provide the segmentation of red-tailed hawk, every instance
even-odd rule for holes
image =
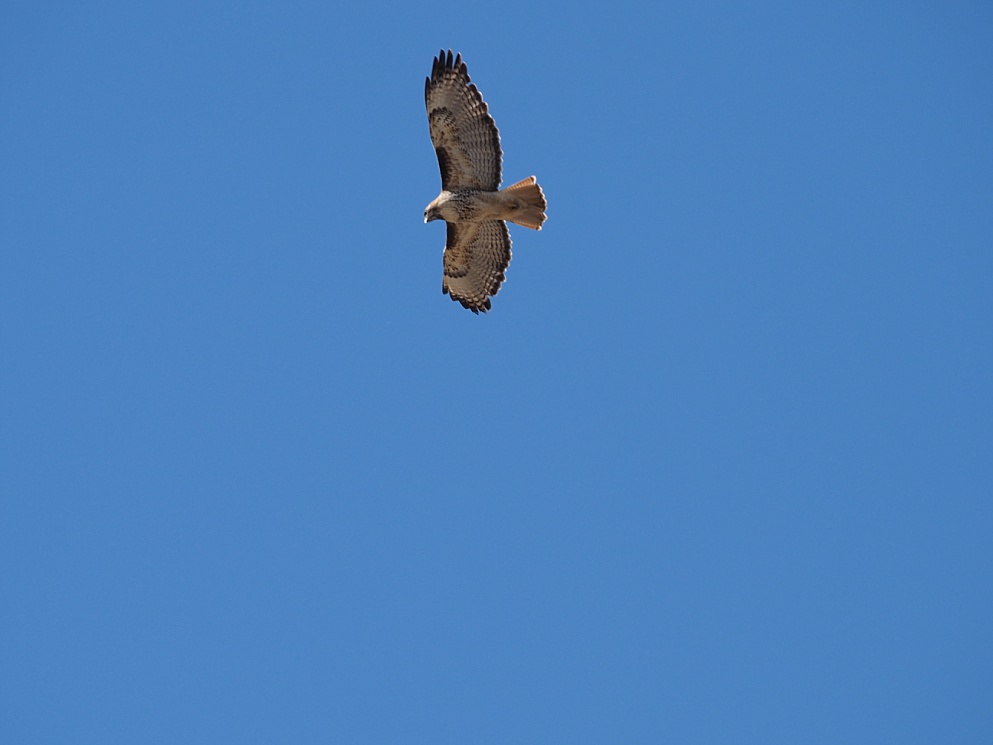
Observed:
[[[425,80],[425,98],[431,139],[437,155],[441,172],[442,192],[427,207],[424,214],[425,222],[443,218],[447,224],[447,239],[443,257],[444,273],[442,291],[475,313],[488,311],[491,306],[490,297],[498,293],[511,258],[511,241],[505,220],[539,231],[545,219],[546,200],[534,176],[500,190],[502,154],[498,130],[477,87],[472,84],[461,56],[442,51],[434,61],[431,76]]]

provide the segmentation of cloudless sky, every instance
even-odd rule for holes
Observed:
[[[5,3],[0,13],[0,743],[991,743],[993,736],[993,7],[987,2],[507,3]],[[421,219],[440,182],[424,112],[423,81],[439,48],[461,51],[501,130],[506,184],[535,173],[549,201],[543,231],[511,227],[515,255],[491,313],[476,317],[440,293],[444,226]]]

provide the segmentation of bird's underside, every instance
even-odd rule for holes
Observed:
[[[511,258],[511,243],[506,221],[539,230],[546,218],[544,194],[533,176],[500,190],[502,153],[498,130],[478,89],[471,83],[462,56],[443,51],[434,61],[431,77],[425,81],[425,98],[431,137],[438,158],[442,181],[442,192],[425,209],[425,222],[441,219],[447,222],[446,246],[443,257],[444,271],[442,291],[475,313],[491,309],[490,298],[500,290]]]

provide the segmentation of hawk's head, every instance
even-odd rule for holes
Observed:
[[[451,193],[443,190],[426,208],[424,214],[425,223],[435,220],[439,220],[458,221],[458,216]]]

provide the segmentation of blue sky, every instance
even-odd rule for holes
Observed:
[[[483,5],[280,3],[6,3],[0,21],[0,741],[14,743],[339,742],[514,743],[985,743],[993,741],[993,94],[993,10],[985,3],[533,3]],[[423,109],[423,82],[440,47],[461,51],[501,130],[507,183],[535,173],[548,198],[548,222],[540,233],[513,227],[514,259],[489,315],[476,317],[440,293],[444,227],[421,219],[440,182]]]

